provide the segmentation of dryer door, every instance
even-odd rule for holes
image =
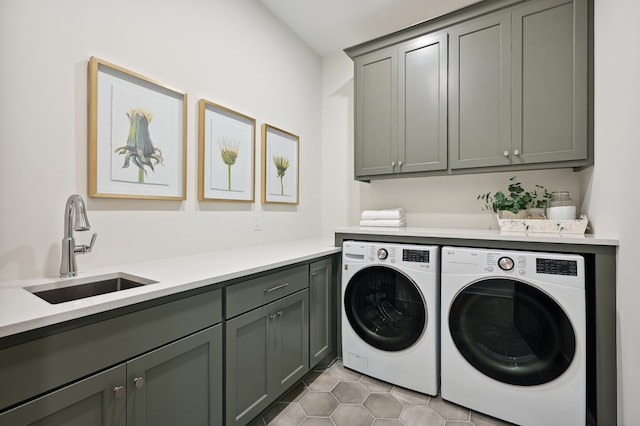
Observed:
[[[449,310],[449,329],[454,343],[461,354],[475,368],[489,377],[508,384],[527,386],[550,382],[564,373],[572,362],[576,348],[575,333],[569,319],[563,310],[549,295],[524,282],[508,279],[484,279],[468,286],[455,297]]]
[[[391,268],[382,266],[371,266],[358,271],[347,283],[344,294],[344,307],[347,318],[353,330],[366,342],[373,347],[387,351],[397,351],[405,349],[414,344],[421,336],[426,326],[427,321],[426,306],[421,293],[416,285],[411,279],[401,272]]]

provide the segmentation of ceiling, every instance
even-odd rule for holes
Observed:
[[[319,0],[259,0],[321,56],[338,51],[387,34],[474,3],[480,0]]]

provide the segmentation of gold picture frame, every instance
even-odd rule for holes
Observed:
[[[253,203],[255,199],[255,135],[256,119],[201,98],[199,105],[198,196],[199,201],[220,201]]]
[[[262,204],[284,204],[299,205],[299,136],[265,123],[262,126]]]
[[[92,56],[89,61],[89,107],[88,188],[90,197],[136,199],[186,200],[187,147],[186,142],[187,94],[126,69]]]

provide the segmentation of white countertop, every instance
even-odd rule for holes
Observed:
[[[333,230],[338,233],[369,235],[400,236],[460,239],[491,241],[501,241],[534,242],[568,244],[618,246],[620,241],[616,238],[595,236],[594,234],[544,233],[506,232],[498,230],[485,229],[439,228],[401,227],[396,228],[386,227],[347,227]]]
[[[341,250],[325,239],[307,239],[288,242],[223,250],[195,255],[128,264],[121,266],[79,271],[78,277],[66,280],[83,279],[121,272],[158,282],[131,289],[58,304],[50,304],[34,295],[24,288],[65,281],[56,277],[4,282],[0,283],[0,338],[27,331],[189,290],[242,277],[336,253]],[[454,239],[531,242],[590,245],[618,246],[618,239],[600,237],[590,234],[558,234],[510,233],[497,230],[401,227],[397,228],[367,227],[347,227],[334,230],[336,233]]]
[[[158,283],[126,290],[58,304],[49,304],[24,288],[48,284],[47,288],[54,282],[63,281],[59,278],[47,278],[27,280],[11,281],[0,283],[0,338],[86,316],[217,283],[245,276],[339,252],[340,248],[335,247],[325,239],[309,239],[265,245],[223,250],[196,255],[129,264],[117,267],[103,268],[86,271],[80,270],[77,277],[64,280],[82,279],[121,272],[155,281]]]

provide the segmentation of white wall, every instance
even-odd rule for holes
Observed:
[[[640,310],[637,305],[640,295],[636,269],[640,232],[637,215],[640,210],[636,186],[640,178],[638,163],[640,148],[638,141],[638,123],[640,84],[636,71],[640,68],[640,54],[634,43],[640,39],[640,28],[636,22],[640,12],[640,3],[635,0],[595,0],[594,44],[595,78],[595,118],[594,125],[595,165],[577,174],[568,169],[524,172],[516,174],[527,185],[541,184],[552,190],[568,189],[579,204],[581,212],[589,215],[594,230],[602,237],[619,237],[617,292],[618,410],[618,425],[636,425],[640,416],[640,387],[640,367],[638,363],[640,356]],[[326,185],[324,199],[340,200],[349,212],[325,213],[323,224],[327,230],[346,225],[357,225],[361,210],[403,206],[407,211],[407,221],[410,226],[483,227],[496,226],[489,215],[479,212],[481,205],[475,198],[479,192],[505,188],[510,172],[461,176],[451,176],[375,181],[369,184],[350,181],[344,184],[342,193],[336,194]],[[348,160],[349,171],[339,171],[346,180],[353,177],[353,70],[351,61],[342,51],[323,58],[323,148],[334,153],[342,148],[344,158]],[[598,285],[614,285],[614,283],[598,283]],[[344,114],[351,118],[344,120]]]
[[[620,241],[618,256],[617,302],[618,373],[619,425],[637,425],[640,418],[640,389],[638,385],[640,381],[640,310],[638,306],[640,291],[637,268],[640,239],[640,226],[637,221],[640,207],[636,185],[640,180],[638,161],[640,157],[640,145],[638,141],[638,114],[640,110],[640,84],[637,71],[640,67],[640,52],[636,45],[640,38],[640,28],[637,23],[637,18],[640,14],[640,3],[635,0],[595,0],[595,44],[594,48],[595,62],[595,167],[582,173],[584,187],[589,188],[587,208],[599,232],[618,234]]]
[[[57,0],[2,0],[0,8],[0,280],[58,275],[65,203],[69,194],[80,193],[87,202],[92,231],[76,235],[80,243],[88,243],[91,232],[99,233],[94,252],[78,257],[79,269],[194,253],[227,247],[249,245],[319,235],[321,222],[320,135],[321,59],[294,36],[257,1],[249,0],[160,0]],[[187,147],[187,198],[185,202],[87,199],[87,61],[91,55],[101,58],[188,93]],[[256,204],[197,202],[197,102],[201,97],[256,118]],[[297,208],[260,205],[260,125],[264,122],[300,135],[300,204]],[[253,230],[256,215],[260,219],[262,231]]]

